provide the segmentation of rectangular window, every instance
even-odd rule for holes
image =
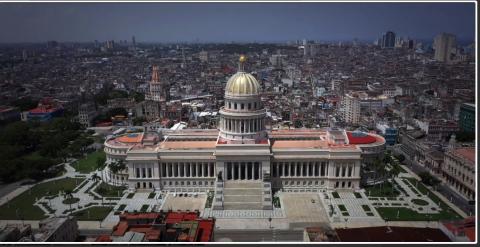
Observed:
[[[142,178],[145,178],[146,176],[146,169],[144,168],[142,168]]]
[[[150,168],[148,168],[148,177],[151,178],[152,176],[152,169]]]
[[[140,178],[140,169],[138,168],[136,168],[136,172],[135,176],[136,178]]]

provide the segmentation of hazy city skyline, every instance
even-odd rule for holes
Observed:
[[[285,3],[68,3],[5,3],[0,5],[0,27],[3,31],[0,42],[41,42],[49,40],[65,41],[128,40],[134,35],[138,42],[189,42],[193,41],[204,42],[254,42],[285,41],[305,38],[315,40],[351,40],[355,38],[366,41],[372,41],[388,30],[396,32],[397,36],[419,39],[432,40],[437,33],[448,32],[457,35],[458,40],[470,42],[475,39],[475,3],[297,3],[293,4]]]

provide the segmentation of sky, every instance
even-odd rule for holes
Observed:
[[[120,3],[0,3],[0,42],[43,42],[48,40],[90,42],[94,40],[130,40],[133,35],[138,42],[255,42],[283,41],[305,39],[324,41],[351,40],[355,38],[367,41],[375,41],[384,31],[393,30],[398,36],[426,40],[432,40],[437,33],[446,32],[456,34],[458,40],[475,41],[475,3]]]

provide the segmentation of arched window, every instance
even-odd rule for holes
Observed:
[[[237,109],[237,103],[234,103],[234,109]]]
[[[248,110],[251,110],[251,103],[248,103]]]
[[[243,111],[244,107],[244,103],[241,103],[241,108]]]

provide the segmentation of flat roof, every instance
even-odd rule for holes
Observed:
[[[116,141],[124,143],[139,143],[141,142],[143,137],[143,133],[130,133],[116,138]]]
[[[216,146],[217,141],[170,141],[172,142],[167,141],[160,144],[160,148],[163,149],[214,149]]]
[[[317,140],[277,140],[273,142],[272,147],[272,148],[279,149],[286,148],[284,149],[293,148],[309,148],[313,149],[328,148],[328,144],[327,141]]]

